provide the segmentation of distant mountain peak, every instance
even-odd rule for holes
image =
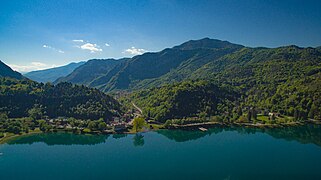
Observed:
[[[67,76],[69,74],[75,69],[80,66],[86,63],[85,61],[80,61],[82,62],[76,62],[78,63],[73,62],[69,64],[63,66],[51,68],[49,69],[33,71],[25,74],[24,75],[29,78],[35,81],[40,82],[53,82],[57,79],[61,77]]]
[[[241,48],[244,46],[240,45],[231,43],[227,41],[224,41],[216,39],[211,39],[207,37],[202,39],[196,40],[191,40],[184,43],[180,45],[173,47],[175,49],[187,50],[200,49],[215,49],[232,48]]]
[[[24,78],[20,73],[13,70],[7,65],[3,62],[0,59],[0,77],[8,77],[18,79],[22,79]]]
[[[126,60],[124,59],[118,59],[120,60],[112,59],[91,59],[87,61],[87,62],[76,68],[69,74],[63,77],[57,79],[54,83],[65,82],[71,82],[77,84],[83,84],[88,85],[96,78],[106,73],[123,60]]]

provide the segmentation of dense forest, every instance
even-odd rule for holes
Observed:
[[[219,116],[222,120],[231,121],[239,120],[241,116],[253,111],[257,113],[270,112],[275,112],[284,115],[293,117],[297,120],[316,119],[321,120],[321,72],[309,76],[305,76],[301,79],[285,82],[279,85],[271,84],[258,84],[248,89],[242,86],[233,86],[228,83],[222,83],[214,80],[208,81],[201,80],[185,81],[146,90],[136,91],[125,97],[122,101],[127,102],[135,102],[138,106],[142,108],[145,116],[159,121],[163,122],[167,119],[184,119],[190,117],[196,117],[201,118],[213,116]]]
[[[193,99],[193,95],[184,85],[186,80],[190,83],[199,84],[198,81],[207,80],[220,86],[230,87],[233,91],[231,95],[235,98],[233,102],[220,104],[225,107],[223,111],[212,112],[211,115],[219,115],[224,117],[222,118],[233,119],[240,114],[247,114],[250,108],[259,113],[265,111],[279,113],[283,115],[294,117],[296,120],[305,119],[321,119],[321,51],[314,48],[302,48],[295,46],[287,46],[278,48],[242,48],[234,52],[213,60],[200,68],[192,72],[178,73],[174,71],[150,82],[144,81],[140,82],[141,88],[146,87],[160,87],[162,88],[151,88],[147,91],[135,92],[128,98],[135,102],[148,112],[149,110],[151,116],[157,119],[157,114],[164,114],[166,107],[172,108],[179,102],[183,101],[188,103],[190,99]],[[197,116],[205,110],[196,105],[201,102],[205,107],[211,99],[206,96],[206,92],[199,91],[205,96],[198,99],[198,102],[193,102],[195,110],[191,110],[190,116]],[[188,74],[188,77],[181,82],[171,86],[163,85],[181,77],[176,75]],[[187,91],[189,95],[185,97],[173,96],[170,91],[176,91],[177,87],[182,91]],[[167,111],[166,112],[172,115],[164,117],[171,118],[186,117],[186,114],[178,115]],[[221,91],[214,90],[213,96]],[[211,102],[217,104],[216,99]],[[157,104],[155,99],[160,102]],[[166,97],[172,97],[170,100]],[[154,111],[158,109],[158,113]]]
[[[0,78],[0,112],[5,112],[10,117],[25,117],[30,115],[30,110],[39,111],[38,115],[52,117],[52,118],[61,116],[78,118],[79,119],[96,119],[103,118],[108,121],[113,116],[119,116],[121,112],[121,106],[115,99],[98,90],[86,87],[82,85],[74,85],[70,83],[60,83],[55,86],[49,83],[43,84],[44,83],[39,83],[26,79],[19,80],[10,78]]]
[[[157,121],[164,122],[168,119],[192,117],[195,116],[206,116],[222,114],[232,107],[233,103],[240,97],[239,93],[230,86],[219,86],[210,81],[186,81],[181,83],[175,83],[170,85],[166,85],[159,88],[154,88],[147,90],[140,91],[132,93],[128,98],[139,106],[143,108],[143,112],[146,117],[152,118]]]

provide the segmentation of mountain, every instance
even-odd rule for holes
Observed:
[[[227,41],[223,41],[215,39],[205,38],[198,40],[191,40],[184,43],[180,45],[176,46],[173,47],[173,49],[187,50],[204,49],[238,49],[244,47],[241,45],[239,45],[231,43]]]
[[[42,83],[49,82],[53,82],[59,78],[62,77],[66,76],[72,72],[73,70],[82,65],[86,63],[84,62],[79,62],[77,63],[71,63],[67,65],[53,68],[43,70],[33,71],[25,74],[23,75],[29,78],[30,79],[39,82],[44,82]]]
[[[163,86],[140,91],[132,93],[128,98],[127,102],[136,102],[145,114],[149,112],[151,117],[157,120],[165,120],[161,117],[172,118],[180,118],[197,116],[201,113],[205,112],[204,106],[207,105],[221,107],[212,112],[207,112],[205,116],[212,116],[219,115],[226,118],[223,119],[236,120],[238,116],[237,109],[247,109],[251,108],[259,110],[267,110],[270,112],[278,112],[283,115],[305,120],[308,118],[315,119],[321,119],[321,50],[316,48],[304,48],[293,45],[275,48],[254,48],[244,47],[238,50],[210,61],[191,73],[187,78],[176,84]],[[218,103],[216,100],[210,100],[213,104],[209,103],[206,95],[212,88],[205,91],[200,88],[189,90],[192,87],[198,86],[202,80],[206,80],[217,85],[219,87],[226,87],[233,90],[234,101]],[[196,108],[188,111],[186,107],[179,105],[183,102],[190,104],[190,98],[194,99],[194,93],[200,98],[192,103]],[[178,106],[192,114],[171,113],[172,109]],[[181,91],[186,91],[188,95],[184,97],[178,98]],[[155,79],[160,82],[166,81],[166,76]],[[225,91],[218,89],[211,97]],[[188,86],[184,86],[187,80],[193,80]],[[200,86],[208,87],[205,84]],[[183,89],[176,87],[184,87]]]
[[[58,82],[66,81],[80,84],[84,84],[90,87],[94,87],[106,92],[121,90],[137,90],[161,86],[167,84],[189,80],[206,79],[218,79],[222,82],[228,82],[232,85],[242,85],[244,89],[250,89],[254,84],[259,82],[277,85],[284,81],[297,78],[307,73],[318,72],[320,57],[320,48],[302,48],[294,45],[275,48],[253,48],[215,39],[204,38],[199,40],[191,40],[174,47],[165,49],[159,52],[147,53],[123,60],[110,66],[105,64],[94,61],[78,68],[72,73],[65,78],[61,78]]]
[[[71,73],[64,77],[62,77],[56,80],[55,83],[64,82],[70,82],[76,84],[78,84],[89,85],[94,79],[107,73],[117,65],[125,59],[116,60],[114,59],[91,59],[93,60],[89,60],[85,63],[73,70]]]
[[[225,55],[236,51],[244,47],[243,46],[230,43],[226,41],[214,40],[205,37],[204,39],[191,41],[184,43],[181,45],[165,49],[162,51],[154,53],[146,53],[142,55],[136,56],[117,66],[105,75],[98,78],[91,83],[91,87],[97,87],[104,91],[131,89],[138,89],[147,87],[151,87],[167,83],[180,81],[187,78],[190,74],[203,65],[209,62],[217,59]],[[162,79],[161,82],[157,80]]]
[[[19,73],[13,70],[8,66],[0,60],[0,77],[8,77],[18,79],[23,79],[24,77]]]

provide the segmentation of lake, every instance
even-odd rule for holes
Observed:
[[[236,127],[232,128],[211,128],[207,132],[178,130],[162,130],[132,135],[78,135],[66,133],[38,134],[18,138],[0,146],[0,150],[3,154],[0,158],[0,179],[321,179],[321,126],[312,125],[305,126],[262,130]]]

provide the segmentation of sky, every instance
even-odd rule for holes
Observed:
[[[267,47],[275,47],[293,44],[304,47],[312,47],[321,46],[321,0],[226,0],[112,0],[11,0],[0,0],[0,59],[14,69],[20,72],[26,72],[34,70],[44,69],[95,58],[113,58],[130,57],[147,52],[154,52],[177,45],[192,39],[210,38],[230,41],[230,42],[252,47],[262,46]]]

